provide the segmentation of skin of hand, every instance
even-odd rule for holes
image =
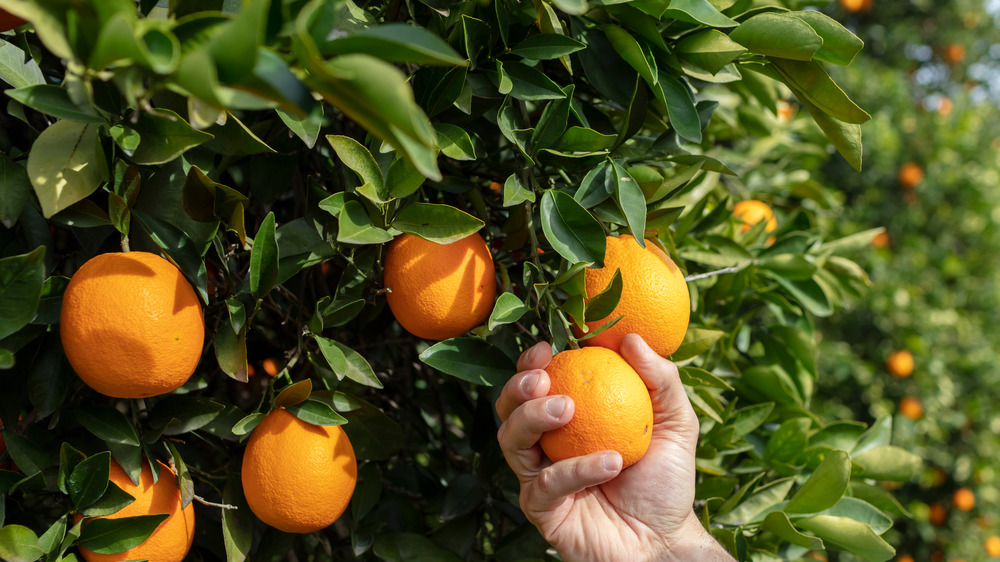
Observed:
[[[503,454],[520,481],[520,503],[522,511],[566,561],[733,560],[702,526],[693,510],[695,490],[695,452],[700,425],[680,380],[677,367],[654,352],[638,335],[630,334],[622,341],[621,353],[643,379],[650,392],[654,414],[653,433],[648,451],[638,462],[623,471],[620,453],[605,451],[552,463],[544,454],[538,443],[542,433],[567,424],[575,412],[572,400],[565,396],[548,396],[551,381],[544,369],[552,358],[551,347],[544,341],[523,352],[517,364],[518,372],[506,383],[495,406],[502,423],[497,435]]]

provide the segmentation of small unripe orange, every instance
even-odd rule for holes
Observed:
[[[898,182],[903,188],[910,189],[914,188],[922,182],[924,177],[924,173],[921,167],[917,164],[913,162],[907,162],[900,167],[898,175]]]

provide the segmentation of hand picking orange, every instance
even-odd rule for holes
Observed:
[[[254,430],[248,441],[242,464],[242,480],[245,497],[251,510],[264,523],[288,533],[310,533],[327,527],[340,517],[349,504],[357,481],[357,466],[355,454],[346,433],[340,426],[319,426],[302,421],[283,407],[269,413]]]
[[[193,373],[201,357],[205,333],[202,309],[195,291],[176,267],[165,259],[151,252],[103,253],[89,260],[74,273],[64,293],[60,318],[60,335],[68,360],[81,379],[96,391],[109,396],[123,398],[142,398],[171,392],[185,383]]]
[[[606,450],[616,450],[622,455],[623,469],[637,462],[645,453],[651,441],[653,426],[652,404],[646,384],[627,361],[616,352],[602,347],[586,347],[579,349],[562,351],[554,356],[546,369],[551,381],[549,395],[566,395],[573,400],[575,408],[572,419],[566,425],[543,434],[540,440],[540,447],[551,460],[556,461]]]
[[[588,301],[605,289],[618,269],[621,273],[622,293],[618,304],[607,318],[585,323],[591,332],[620,315],[625,315],[616,324],[595,336],[581,341],[583,345],[601,346],[619,352],[623,337],[629,333],[637,333],[659,354],[665,357],[675,352],[681,345],[689,325],[691,304],[689,291],[682,272],[667,254],[650,241],[646,240],[646,248],[642,248],[630,234],[617,237],[607,237],[607,246],[603,268],[590,268],[585,271],[585,282]],[[577,337],[583,336],[582,331],[574,328]]]
[[[136,500],[115,513],[104,517],[110,519],[165,513],[169,515],[143,543],[119,554],[98,554],[80,546],[79,552],[87,562],[114,562],[145,559],[160,562],[182,562],[191,546],[195,529],[195,518],[194,507],[190,502],[186,508],[181,508],[181,494],[174,474],[169,467],[161,462],[159,477],[155,483],[148,463],[143,462],[138,485],[134,484],[127,474],[118,463],[112,459],[110,469],[110,480]],[[78,521],[82,518],[78,513],[74,519]]]
[[[405,330],[421,338],[435,340],[442,340],[460,336],[483,322],[492,310],[496,293],[496,284],[493,259],[485,242],[478,232],[449,244],[439,244],[408,234],[400,235],[390,243],[384,266],[384,283],[387,290],[387,302],[393,314]]]

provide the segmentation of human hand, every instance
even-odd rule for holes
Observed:
[[[552,358],[551,346],[543,341],[524,352],[517,363],[518,373],[507,382],[495,406],[502,423],[497,435],[503,454],[521,482],[520,503],[522,511],[565,560],[592,560],[606,562],[641,560],[733,560],[702,526],[693,510],[695,486],[695,451],[699,428],[697,417],[686,395],[675,365],[654,353],[638,335],[630,334],[622,341],[621,354],[640,375],[650,392],[654,414],[653,432],[647,453],[635,464],[623,471],[621,456],[615,451],[604,451],[551,463],[537,443],[543,433],[567,424],[575,412],[572,399],[565,396],[547,396],[551,382],[544,369]]]

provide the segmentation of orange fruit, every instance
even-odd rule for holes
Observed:
[[[414,335],[425,339],[442,340],[460,336],[483,322],[491,312],[496,294],[496,284],[493,260],[485,241],[477,232],[463,239],[449,244],[437,244],[407,233],[399,236],[389,244],[384,266],[384,280],[389,308],[402,327]]]
[[[868,11],[872,6],[873,0],[840,0],[841,6],[847,11],[851,12]]]
[[[939,99],[937,111],[943,116],[947,116],[950,115],[953,109],[953,103],[950,98],[943,96]]]
[[[545,369],[551,380],[549,395],[563,395],[571,397],[576,408],[570,422],[560,428],[544,433],[540,440],[541,448],[551,460],[556,461],[606,450],[617,450],[623,458],[623,468],[634,464],[645,454],[651,439],[653,423],[653,412],[649,393],[643,381],[627,361],[616,352],[602,347],[587,347],[579,349],[566,350],[556,354]]]
[[[924,173],[921,167],[917,164],[913,162],[906,162],[900,168],[898,174],[898,181],[901,186],[907,189],[911,189],[914,188],[921,183],[924,177]]]
[[[169,515],[143,543],[124,552],[116,554],[98,554],[79,546],[80,555],[88,562],[113,562],[143,559],[154,560],[158,562],[182,562],[191,546],[195,529],[195,516],[193,504],[181,509],[181,494],[174,474],[167,465],[159,461],[160,473],[155,483],[148,463],[143,462],[138,486],[134,484],[119,464],[112,459],[110,466],[110,481],[135,498],[135,501],[113,514],[105,517],[109,519],[165,513]],[[77,522],[82,517],[78,514],[74,518]]]
[[[498,182],[491,182],[489,185],[489,190],[499,195],[503,193],[503,186]]]
[[[944,55],[945,60],[953,64],[961,62],[965,56],[965,48],[963,45],[954,43],[949,45],[945,48]]]
[[[126,253],[110,253],[98,255],[83,264],[71,278],[63,297],[60,320],[60,334],[68,360],[81,379],[96,391],[109,396],[123,398],[141,398],[171,392],[185,383],[193,373],[201,357],[205,330],[202,309],[196,293],[178,269],[165,259],[150,253],[133,251]]]
[[[790,103],[785,100],[778,99],[776,103],[777,110],[776,114],[780,122],[789,122],[794,117],[795,109]]]
[[[618,353],[623,338],[629,333],[637,333],[659,354],[665,357],[675,352],[682,343],[689,324],[691,304],[689,291],[682,272],[667,254],[650,241],[642,248],[630,234],[617,237],[607,237],[604,267],[585,269],[586,297],[588,301],[606,288],[617,270],[621,271],[622,287],[620,299],[616,307],[606,318],[586,323],[589,332],[595,330],[616,317],[624,315],[616,324],[593,337],[582,341],[584,345],[602,346]],[[584,332],[574,327],[577,337],[581,337]]]
[[[976,501],[975,495],[973,491],[966,487],[961,487],[955,491],[952,498],[952,502],[955,508],[961,511],[970,511],[975,507]]]
[[[277,361],[273,358],[266,358],[261,362],[261,366],[263,370],[267,375],[272,377],[277,375],[281,370],[279,365]]]
[[[897,562],[915,562],[913,557],[908,554],[903,554],[896,558]]]
[[[766,220],[765,232],[769,233],[775,230],[777,226],[777,221],[771,208],[764,202],[757,200],[744,200],[736,203],[733,208],[733,216],[739,219],[743,223],[741,227],[741,232],[746,232],[756,224],[762,220]]]
[[[887,370],[894,376],[902,378],[910,376],[914,369],[914,360],[912,355],[909,351],[904,349],[895,351],[890,354],[886,361]]]
[[[0,32],[6,32],[27,23],[26,21],[0,8]]]
[[[871,243],[873,247],[880,248],[884,248],[889,246],[890,242],[889,235],[885,232],[880,232],[874,236]]]
[[[934,503],[929,506],[929,514],[928,521],[935,526],[942,526],[946,523],[948,515],[945,507],[940,503]]]
[[[254,430],[249,439],[242,462],[242,480],[244,492],[250,508],[261,521],[284,532],[295,533],[310,533],[327,527],[340,517],[349,504],[357,481],[357,466],[355,454],[346,433],[340,426],[318,426],[303,421],[281,407],[269,413]]]
[[[989,556],[995,558],[1000,556],[1000,537],[993,535],[988,537],[985,541],[984,546],[986,551]]]
[[[908,418],[915,421],[923,417],[923,407],[921,402],[919,399],[912,397],[905,397],[900,401],[898,409],[899,413]]]

